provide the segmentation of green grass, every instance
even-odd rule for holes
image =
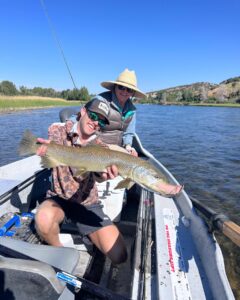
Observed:
[[[204,103],[206,104],[202,103],[203,104],[195,103],[197,104],[193,103],[188,104],[194,106],[204,106],[219,107],[240,107],[240,104],[234,103]]]
[[[53,98],[30,96],[16,96],[12,97],[0,96],[0,111],[5,112],[3,111],[16,110],[22,109],[41,108],[47,107],[62,106],[79,106],[83,103],[80,101],[67,101],[63,99],[57,98]]]
[[[163,104],[159,102],[156,101],[154,102],[149,101],[149,102],[146,100],[142,100],[136,103],[145,104],[151,104],[168,105],[173,105],[190,106],[199,106],[216,107],[233,107],[240,108],[240,104],[234,103],[203,103],[185,102],[167,102]]]
[[[60,106],[80,106],[85,102],[77,101],[68,101],[64,99],[56,98],[43,97],[31,96],[0,96],[0,112],[29,109],[40,108]],[[215,103],[194,103],[188,102],[190,103],[166,103],[166,105],[179,105],[200,106],[223,107],[236,107],[240,108],[240,104],[230,103],[217,104]],[[147,103],[151,104],[151,102],[144,101],[139,103]]]

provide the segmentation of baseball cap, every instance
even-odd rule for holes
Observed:
[[[101,100],[97,98],[94,98],[88,102],[85,106],[86,109],[92,112],[98,113],[106,119],[108,124],[109,124],[109,120],[108,116],[109,116],[110,107],[107,101]]]

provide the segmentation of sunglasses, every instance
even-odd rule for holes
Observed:
[[[128,93],[134,93],[134,90],[126,87],[125,86],[117,85],[118,89],[122,91],[126,90]]]
[[[100,118],[96,113],[91,111],[87,111],[87,114],[89,118],[93,121],[97,121],[100,128],[104,128],[105,127],[107,123],[106,120]]]

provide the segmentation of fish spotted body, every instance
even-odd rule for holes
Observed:
[[[112,165],[116,165],[119,173],[124,179],[114,188],[130,188],[135,182],[149,190],[162,194],[160,195],[165,195],[164,191],[159,190],[158,183],[162,182],[166,182],[165,176],[151,163],[138,157],[135,157],[126,153],[109,149],[98,145],[90,145],[83,147],[72,147],[61,145],[52,142],[49,144],[43,144],[47,146],[46,155],[41,157],[42,166],[46,168],[51,168],[61,166],[67,166],[75,168],[77,170],[76,175],[82,175],[87,172],[102,172],[106,171],[106,168]],[[42,144],[37,143],[37,139],[28,131],[26,131],[20,143],[19,151],[20,155],[35,154],[37,150]]]

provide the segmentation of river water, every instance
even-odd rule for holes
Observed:
[[[227,214],[232,220],[240,224],[240,203],[239,199],[240,189],[240,108],[210,107],[174,106],[144,105],[137,105],[137,132],[144,146],[148,150],[169,169],[179,182],[185,184],[185,189],[188,193],[217,211]],[[0,139],[0,166],[14,161],[20,158],[17,153],[17,148],[24,130],[29,129],[36,135],[40,137],[47,137],[47,129],[50,124],[58,120],[58,114],[61,108],[53,108],[51,109],[43,109],[23,111],[0,115],[1,132]],[[240,299],[239,289],[240,273],[240,260],[239,249],[231,242],[220,235],[218,238],[224,255],[228,276],[237,299]]]

